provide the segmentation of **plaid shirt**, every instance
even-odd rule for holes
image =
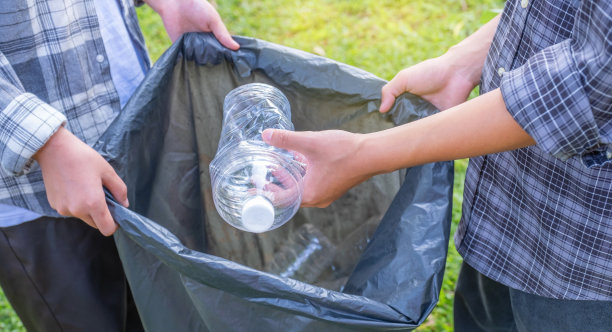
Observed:
[[[490,278],[515,289],[549,298],[587,300],[612,300],[612,165],[610,161],[612,136],[612,3],[608,0],[513,0],[507,2],[483,71],[481,89],[483,93],[500,87],[506,106],[514,118],[537,142],[536,146],[471,159],[466,176],[462,219],[455,237],[457,249],[468,264]]]
[[[112,81],[109,64],[100,32],[93,0],[17,0],[2,2],[0,13],[0,115],[0,203],[16,205],[47,215],[58,216],[48,204],[40,169],[32,157],[62,124],[75,135],[89,145],[94,144],[120,110],[119,98]],[[146,66],[150,66],[141,32],[139,28],[133,3],[126,0],[118,0],[130,35],[146,62]]]

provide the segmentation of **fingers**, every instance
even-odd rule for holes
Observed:
[[[102,182],[103,186],[107,188],[116,200],[125,207],[129,207],[129,202],[127,196],[127,186],[111,167],[109,164],[109,169],[104,175],[103,173]]]
[[[276,205],[280,207],[284,207],[289,206],[294,203],[294,199],[299,196],[298,190],[298,186],[291,186],[287,188],[282,187],[277,185],[273,183],[270,183],[265,185],[265,192],[269,199]]]
[[[104,193],[101,187],[89,194],[93,196],[78,206],[75,210],[74,216],[80,218],[93,227],[98,229],[104,236],[109,236],[113,234],[118,227],[111,215],[106,202]]]
[[[293,152],[294,161],[295,161],[300,164],[304,167],[307,167],[308,160],[307,159],[304,155],[298,152]]]
[[[395,94],[391,92],[393,87],[389,87],[391,83],[387,83],[382,89],[381,94],[382,94],[381,99],[381,103],[379,111],[383,113],[385,113],[389,111],[395,102],[396,96]]]
[[[85,201],[78,207],[74,216],[80,218],[101,232],[105,236],[111,236],[116,231],[118,227],[111,215],[107,205],[103,188],[106,187],[117,201],[121,203],[123,206],[128,207],[129,203],[127,197],[127,186],[116,173],[108,163],[106,165],[108,169],[103,172],[101,176],[102,185],[96,188],[92,187],[89,195],[91,195],[90,199]]]
[[[114,221],[106,204],[104,200],[103,204],[98,206],[91,211],[90,215],[94,223],[96,228],[105,236],[111,236],[118,229],[118,225]]]
[[[88,213],[88,215],[78,218],[83,221],[90,226],[95,229],[99,229],[98,228],[90,215]],[[67,215],[61,214],[68,217],[76,217],[71,215]]]
[[[381,95],[382,93],[381,100],[380,112],[384,113],[390,110],[394,103],[396,98],[401,94],[409,90],[409,83],[410,75],[408,71],[404,69],[397,74],[393,79],[382,88]]]
[[[211,30],[219,42],[224,46],[232,50],[238,50],[240,46],[232,37],[218,14],[216,14],[213,19],[210,25]]]
[[[127,206],[127,191],[126,186],[106,161],[93,149],[66,130],[60,130],[49,140],[43,149],[37,153],[37,159],[41,168],[46,191],[50,206],[57,210],[60,215],[79,218],[91,226],[99,229],[101,233],[107,236],[113,234],[117,227],[111,216],[106,203],[103,186],[106,186],[117,200]]]
[[[101,189],[92,197],[86,199],[87,194],[85,193],[83,197],[83,201],[77,202],[73,201],[72,206],[65,201],[57,202],[52,205],[60,215],[68,217],[74,217],[82,220],[90,226],[99,230],[103,235],[108,236],[112,235],[117,230],[118,226],[114,221],[111,215],[105,200],[103,191]]]
[[[313,139],[312,133],[306,132],[298,132],[276,129],[267,129],[263,131],[262,136],[263,140],[268,144],[280,148],[293,151],[297,151],[307,155]]]

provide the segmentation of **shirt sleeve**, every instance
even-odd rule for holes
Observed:
[[[612,6],[609,0],[602,1],[583,1],[577,11],[573,28],[570,38],[540,51],[528,59],[522,66],[504,74],[500,87],[507,109],[526,132],[531,135],[542,150],[562,160],[579,156],[587,167],[600,165],[612,159],[612,36]]]
[[[26,92],[14,71],[4,55],[0,52],[0,165],[8,172],[17,176],[28,172],[34,161],[32,157],[67,120],[63,114],[51,106],[42,101],[34,95]]]

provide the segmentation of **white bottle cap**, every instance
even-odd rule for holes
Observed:
[[[274,223],[274,208],[270,201],[261,196],[256,196],[246,201],[241,211],[242,224],[247,230],[256,233],[266,232]]]

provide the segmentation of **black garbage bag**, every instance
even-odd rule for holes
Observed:
[[[98,142],[96,148],[116,169],[128,186],[130,210],[108,199],[112,214],[120,226],[115,239],[139,312],[148,331],[318,331],[411,330],[423,322],[437,302],[443,276],[450,228],[453,167],[451,162],[435,163],[375,177],[354,188],[326,209],[301,209],[291,221],[278,229],[261,234],[251,234],[231,227],[220,218],[213,204],[209,174],[209,164],[216,151],[221,130],[223,98],[230,90],[245,83],[260,82],[276,86],[289,98],[295,130],[341,129],[356,132],[372,132],[423,117],[435,112],[434,107],[416,96],[405,94],[399,98],[389,116],[377,112],[383,80],[361,70],[307,53],[255,39],[236,37],[242,48],[236,52],[223,48],[210,34],[192,34],[181,37],[155,64],[120,115]],[[305,228],[324,235],[334,252],[322,252],[316,257],[328,259],[323,271],[310,279],[301,281],[269,272],[287,249],[289,239],[299,236]]]

